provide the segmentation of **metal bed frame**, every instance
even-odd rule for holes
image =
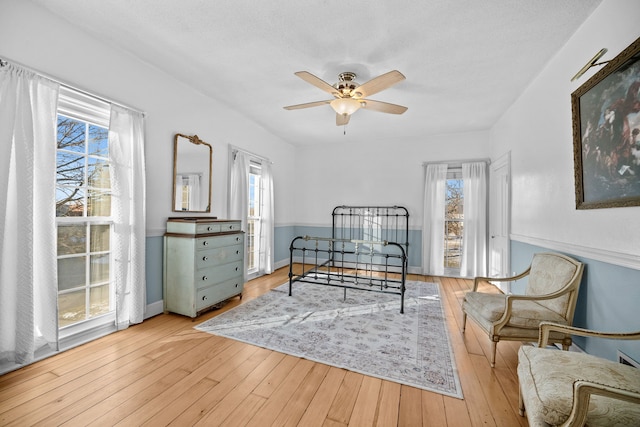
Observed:
[[[290,243],[289,295],[292,296],[293,282],[304,282],[344,288],[344,299],[348,288],[400,295],[401,302],[400,313],[404,313],[404,299],[409,243],[409,235],[408,231],[409,215],[406,208],[399,206],[337,206],[332,213],[332,230],[331,237],[297,236]],[[294,263],[302,263],[302,273],[298,274],[293,272]]]

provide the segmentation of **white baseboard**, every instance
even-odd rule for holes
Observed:
[[[145,310],[145,314],[144,318],[145,320],[152,317],[163,313],[164,311],[164,302],[165,301],[161,300],[147,305]]]

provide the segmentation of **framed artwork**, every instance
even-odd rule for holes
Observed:
[[[576,209],[584,209],[640,206],[640,37],[575,91],[571,95],[573,127]]]

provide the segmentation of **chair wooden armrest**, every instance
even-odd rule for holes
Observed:
[[[591,337],[596,337],[612,339],[627,340],[635,340],[640,339],[640,331],[629,332],[625,333],[609,332],[603,332],[570,326],[562,325],[549,322],[541,322],[540,327],[538,347],[546,347],[548,344],[550,331],[555,331],[578,336]]]
[[[531,266],[521,273],[515,276],[499,278],[491,277],[474,277],[474,285],[472,290],[473,292],[477,291],[477,288],[480,282],[489,282],[494,281],[498,282],[515,281],[527,276],[530,272]]]
[[[557,291],[549,294],[535,295],[530,296],[528,295],[513,295],[515,294],[506,295],[505,302],[505,310],[501,319],[496,322],[495,327],[498,331],[500,328],[508,323],[511,317],[513,304],[516,301],[534,301],[549,300],[558,298],[574,290],[572,286],[567,286]]]
[[[593,394],[615,399],[622,400],[640,405],[640,393],[629,390],[613,387],[584,380],[578,380],[573,383],[574,396],[573,405],[568,420],[562,425],[567,427],[574,426],[581,426],[585,425],[589,408],[589,402]]]

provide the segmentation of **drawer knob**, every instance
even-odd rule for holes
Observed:
[[[204,240],[206,241],[203,241],[203,246],[208,246],[209,242],[208,244],[208,241]]]
[[[207,276],[203,276],[202,279],[203,281],[207,281],[208,279],[208,277]]]
[[[203,296],[202,299],[203,301],[206,300],[206,296]]]
[[[237,268],[236,266],[235,271],[238,271],[238,267]]]
[[[237,249],[236,254],[239,254],[241,252],[238,250]]]
[[[239,237],[236,237],[236,238],[237,243],[240,239]]]
[[[211,225],[210,227],[209,225],[207,228],[207,231],[211,231],[212,229]]]
[[[202,260],[203,258],[203,261],[207,261],[208,259],[208,257],[207,256],[203,256]]]
[[[233,229],[233,225],[231,225],[230,224],[229,229]]]

